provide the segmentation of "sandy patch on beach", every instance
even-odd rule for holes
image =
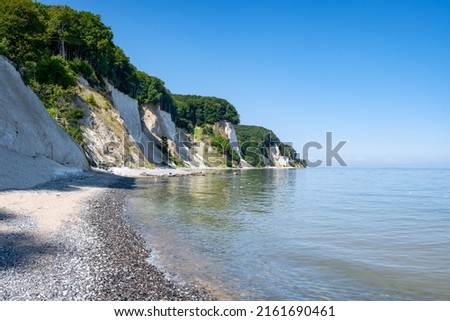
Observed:
[[[148,263],[150,252],[144,241],[124,219],[123,215],[127,194],[134,186],[134,178],[122,178],[109,174],[92,174],[85,178],[56,181],[29,191],[14,191],[0,192],[0,301],[49,300],[63,301],[68,300],[108,301],[117,300],[145,301],[176,300],[214,300],[203,288],[196,285],[182,284],[167,278],[164,273]]]
[[[101,188],[91,187],[77,187],[76,189],[69,191],[37,190],[39,191],[16,191],[0,192],[0,213],[7,213],[14,216],[18,220],[31,220],[33,226],[28,232],[37,238],[44,241],[52,237],[64,223],[78,219],[78,215],[83,205],[83,201],[101,191]],[[10,233],[14,231],[14,225],[0,224],[0,232],[6,233]]]

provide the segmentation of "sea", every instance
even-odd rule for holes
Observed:
[[[138,180],[137,187],[127,199],[127,211],[129,220],[153,250],[149,262],[159,267],[169,277],[181,282],[203,286],[222,300],[384,300],[450,300],[450,169],[431,169],[373,168],[369,169],[332,167],[304,169],[257,169],[209,172],[204,176],[169,178],[147,178]]]

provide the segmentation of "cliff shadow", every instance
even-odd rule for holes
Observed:
[[[12,213],[1,211],[0,212],[0,223],[2,223],[10,221],[17,217],[16,216],[16,215]]]
[[[79,190],[84,187],[92,187],[107,188],[131,190],[135,188],[135,183],[136,179],[134,178],[119,176],[111,173],[88,171],[74,176],[65,176],[51,180],[47,182],[34,186],[21,189],[14,188],[4,189],[0,189],[0,192],[19,191],[33,191],[44,190],[66,192]]]
[[[17,215],[0,209],[0,224],[3,225],[0,231],[0,270],[6,270],[17,267],[32,264],[40,257],[43,255],[56,255],[56,248],[48,243],[44,243],[26,231],[27,229],[24,224]]]

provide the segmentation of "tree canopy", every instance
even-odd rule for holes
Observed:
[[[143,103],[160,105],[161,109],[170,113],[177,125],[190,131],[196,126],[226,120],[235,124],[239,123],[239,116],[235,108],[226,100],[212,97],[172,95],[162,80],[140,71],[132,64],[121,48],[115,45],[111,29],[102,22],[100,16],[86,11],[77,11],[67,6],[48,6],[28,0],[1,0],[0,5],[0,54],[5,54],[12,60],[18,64],[28,79],[33,79],[41,83],[60,85],[65,88],[73,84],[77,74],[81,74],[94,86],[100,85],[106,79],[121,91]]]
[[[234,106],[224,99],[214,97],[191,95],[172,95],[177,109],[177,117],[176,121],[177,125],[190,131],[197,126],[201,126],[207,124],[211,124],[222,121],[228,121],[234,124],[239,124],[240,121],[238,113]]]
[[[3,53],[16,63],[31,77],[52,78],[44,75],[40,75],[39,72],[49,72],[43,67],[52,62],[51,57],[58,56],[67,61],[86,61],[92,68],[97,79],[105,77],[118,89],[133,97],[137,96],[139,81],[136,68],[130,63],[129,59],[120,48],[113,43],[113,34],[110,28],[103,24],[99,15],[84,11],[77,11],[67,6],[47,6],[28,0],[1,0],[0,5],[0,41]],[[92,75],[82,75],[93,79]],[[76,72],[83,73],[80,69]]]
[[[47,17],[46,13],[40,10],[41,6],[33,3],[31,0],[2,0],[0,3],[0,40],[5,52],[12,60],[22,65],[27,61],[37,61],[42,54],[48,53],[47,48],[48,38],[46,32],[45,34]]]
[[[165,86],[164,82],[158,78],[153,76],[150,76],[144,72],[138,71],[137,74],[139,81],[139,86],[137,95],[137,99],[142,103],[148,104],[159,105],[161,109],[165,111],[170,113],[173,119],[177,119],[177,110],[174,104],[172,96],[170,92]]]
[[[279,148],[281,155],[286,156],[292,160],[296,160],[296,152],[293,147],[280,141],[273,131],[260,126],[244,125],[237,125],[235,128],[238,139],[241,145],[241,151],[243,158],[253,166],[264,166],[263,156],[264,157],[268,158],[270,154],[270,148],[276,146]]]
[[[150,104],[159,105],[162,110],[169,112],[177,126],[192,132],[195,127],[222,121],[228,121],[234,124],[239,124],[239,115],[234,106],[224,99],[191,95],[172,95],[162,80],[138,70],[130,61],[121,48],[114,44],[112,29],[103,23],[100,16],[86,11],[78,11],[66,6],[51,6],[28,0],[1,0],[0,5],[0,54],[6,55],[16,63],[27,81],[54,115],[58,115],[57,120],[61,123],[75,126],[73,121],[68,121],[63,117],[72,113],[71,109],[67,107],[71,100],[70,93],[75,94],[76,77],[81,74],[91,86],[106,90],[105,81],[109,82],[122,92],[136,99],[142,104]],[[65,102],[59,110],[55,101],[61,101],[61,96]]]

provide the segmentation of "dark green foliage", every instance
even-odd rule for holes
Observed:
[[[37,67],[36,72],[36,80],[41,83],[48,84],[52,84],[59,85],[65,88],[76,85],[76,78],[74,73],[70,68],[68,63],[62,57],[58,56],[53,56],[49,58],[51,59],[46,59],[40,63]]]
[[[92,86],[104,85],[103,77],[107,78],[118,89],[135,98],[139,85],[136,68],[132,65],[121,49],[114,45],[112,31],[101,22],[100,16],[87,12],[79,12],[66,6],[47,6],[28,0],[0,0],[0,54],[6,55],[18,65],[24,77],[43,102],[48,111],[67,132],[78,142],[82,142],[81,131],[77,121],[83,117],[83,110],[74,108],[72,102],[75,94],[76,76],[81,75],[87,79]]]
[[[164,155],[168,155],[169,151],[168,142],[168,138],[164,136],[162,136],[161,139],[161,151],[163,154]]]
[[[261,144],[255,141],[245,141],[240,144],[240,146],[242,155],[245,161],[248,163],[252,166],[257,167],[264,167],[265,165],[263,154],[261,148]]]
[[[162,138],[161,136],[161,151],[163,155],[164,159],[164,160],[167,164],[172,163],[176,165],[177,166],[183,166],[185,165],[182,159],[173,155],[169,147],[168,141],[168,137],[163,136]]]
[[[216,148],[222,152],[227,152],[229,148],[231,152],[231,150],[229,147],[229,140],[224,137],[215,133],[210,136],[210,140],[211,146],[215,147]]]
[[[161,80],[138,71],[125,54],[122,49],[115,45],[111,29],[102,22],[100,16],[89,12],[78,11],[66,6],[49,6],[28,0],[0,0],[0,54],[6,55],[17,64],[25,79],[37,93],[49,111],[66,130],[80,142],[81,138],[78,122],[81,111],[71,109],[77,75],[82,75],[94,87],[98,87],[106,93],[105,81],[109,82],[122,92],[144,103],[159,105],[163,111],[169,112],[177,126],[192,132],[195,127],[222,121],[228,121],[234,124],[239,124],[239,116],[235,108],[227,100],[211,97],[172,95]],[[216,136],[213,143],[222,147],[225,143]],[[235,156],[231,150],[226,151],[234,161]]]
[[[243,142],[252,141],[260,143],[265,146],[271,146],[269,145],[279,144],[280,142],[279,138],[270,130],[260,126],[242,125],[236,125],[235,128],[238,138],[241,143]]]
[[[108,72],[106,76],[109,80],[117,89],[134,98],[136,98],[140,87],[138,72],[135,66],[131,64],[128,57],[124,53],[122,49],[117,46],[114,46],[112,52],[111,61],[108,67]]]
[[[80,108],[70,108],[68,112],[68,118],[69,122],[76,122],[79,120],[83,119],[84,115],[84,110]]]
[[[24,70],[28,77],[35,75],[35,70],[27,70],[26,66],[32,63],[36,64],[38,72],[49,67],[55,67],[56,74],[62,70],[52,60],[52,56],[60,56],[64,60],[71,62],[69,65],[76,74],[80,73],[88,79],[93,85],[97,85],[98,80],[105,76],[116,87],[123,92],[135,98],[139,85],[136,68],[132,65],[121,49],[112,43],[113,35],[111,29],[102,23],[100,16],[87,12],[74,10],[66,6],[47,6],[27,0],[1,0],[0,5],[0,53],[6,54]],[[52,82],[53,74],[46,78],[40,75],[42,79],[36,79],[39,81]],[[87,69],[86,61],[90,67],[91,71]]]
[[[202,126],[206,124],[211,124],[222,121],[228,121],[234,124],[239,124],[239,115],[234,106],[227,101],[226,100],[214,97],[210,97],[191,95],[172,95],[177,109],[177,115],[179,117],[175,120],[178,126],[186,129],[191,132],[197,126]]]
[[[296,156],[296,150],[291,146],[281,142],[277,136],[270,130],[260,126],[238,125],[235,128],[238,139],[241,146],[241,151],[245,160],[253,166],[264,166],[264,157],[269,157],[271,147],[278,146],[280,151],[281,155],[286,156],[291,160],[294,161]]]
[[[290,159],[294,160],[296,157],[297,152],[296,151],[293,147],[284,143],[281,143],[277,146],[279,146],[280,152],[282,155],[286,156]]]
[[[228,139],[214,131],[213,127],[209,125],[205,125],[201,127],[196,127],[194,130],[194,140],[203,142],[206,146],[207,151],[211,146],[214,150],[214,154],[226,157],[226,165],[229,167],[238,166],[240,163],[240,157],[238,153],[234,151],[231,147]],[[223,165],[223,161],[211,165],[219,166]]]
[[[38,61],[42,55],[48,53],[47,46],[47,38],[45,32],[46,25],[45,24],[47,17],[45,13],[40,11],[40,5],[35,4],[30,0],[2,0],[0,3],[0,39],[2,39],[3,46],[7,48],[9,58],[21,65],[28,61]]]
[[[53,116],[58,123],[77,143],[82,144],[82,133],[78,123],[84,116],[84,110],[82,109],[73,107],[72,101],[75,94],[75,90],[74,87],[64,88],[60,85],[50,84],[41,84],[32,79],[30,84],[32,88],[37,94],[50,114]]]
[[[57,53],[64,58],[71,61],[75,61],[74,67],[82,67],[84,71],[76,70],[76,72],[80,72],[86,77],[88,81],[94,85],[98,85],[98,79],[105,76],[117,89],[133,97],[137,96],[138,80],[136,73],[136,68],[130,63],[129,59],[120,48],[115,45],[112,40],[113,36],[111,29],[102,23],[100,16],[84,11],[78,12],[66,6],[49,6],[48,10],[50,14],[50,21],[47,31],[51,40],[51,46],[52,52]],[[80,61],[87,62],[90,66],[94,73],[79,64]]]
[[[99,107],[97,103],[93,94],[92,93],[87,97],[86,101],[90,106],[95,107]]]
[[[6,39],[4,39],[0,41],[0,55],[3,55],[8,56],[9,54],[8,47]]]
[[[69,62],[69,64],[72,70],[76,73],[86,78],[92,77],[95,73],[91,65],[86,61],[79,58],[75,58],[75,59]]]
[[[81,55],[75,52],[76,48],[81,46],[83,42],[80,37],[80,29],[79,16],[78,12],[66,6],[46,6],[45,9],[49,16],[46,33],[48,36],[50,48],[53,53],[58,54],[65,59],[72,59]]]
[[[63,128],[73,139],[76,142],[81,146],[83,146],[84,143],[83,142],[82,132],[80,128],[78,126],[66,125],[67,126],[63,126]]]
[[[69,62],[69,65],[72,70],[77,74],[82,76],[88,81],[91,86],[98,86],[100,83],[97,77],[96,76],[95,72],[91,65],[86,60],[82,60],[79,58],[75,58],[75,59]]]
[[[57,7],[50,7],[55,14],[54,17],[57,21],[56,24],[61,23],[57,20],[66,19],[68,21],[62,23],[67,25],[68,33],[66,40],[62,39],[60,34],[56,32],[56,37],[60,43],[64,41],[65,45],[65,52],[64,56],[68,59],[80,58],[88,61],[99,75],[107,76],[109,71],[113,64],[114,54],[113,34],[109,27],[105,26],[101,21],[100,16],[84,11],[78,12],[66,7],[55,6]],[[69,14],[61,14],[60,11],[69,11]]]
[[[31,81],[31,86],[33,90],[37,93],[46,108],[53,114],[59,117],[59,112],[68,110],[71,106],[71,103],[74,96],[75,92],[74,88],[63,88],[62,86],[53,84],[45,84],[39,83],[35,81]]]
[[[215,133],[213,133],[210,137],[210,143],[212,147],[216,148],[216,150],[225,155],[227,160],[227,164],[226,162],[227,167],[233,167],[233,165],[238,165],[240,161],[240,158],[238,154],[234,151],[232,149],[227,138]]]
[[[177,110],[170,92],[165,86],[163,81],[156,77],[150,76],[143,72],[138,71],[137,74],[139,81],[139,87],[137,95],[137,98],[140,103],[158,105],[160,106],[161,110],[165,111],[171,114],[173,120],[177,119]]]

